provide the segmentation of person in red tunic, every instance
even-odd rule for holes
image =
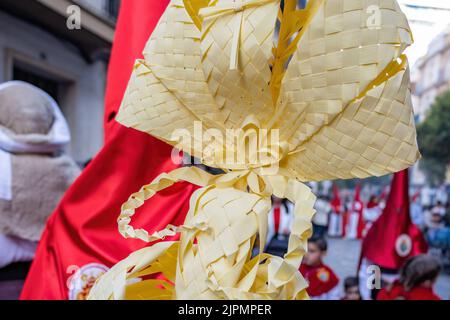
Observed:
[[[340,197],[340,193],[337,185],[333,183],[333,194],[332,199],[330,203],[332,210],[330,214],[330,217],[328,229],[328,235],[332,237],[341,237],[343,234],[342,222],[343,208]]]
[[[364,228],[364,222],[363,217],[364,207],[363,203],[360,198],[361,188],[360,184],[358,184],[355,189],[355,193],[352,205],[351,210],[348,215],[348,220],[344,227],[345,233],[345,237],[349,239],[362,239],[362,232]]]
[[[382,289],[377,296],[377,300],[442,300],[433,292],[433,286],[441,270],[441,266],[438,260],[431,256],[423,254],[410,258],[401,269],[400,278],[386,288]]]
[[[323,258],[327,250],[327,243],[325,239],[321,237],[312,237],[308,244],[308,251],[300,268],[301,273],[309,284],[307,291],[310,297],[315,300],[340,300],[339,283],[339,279],[330,267],[323,263]]]

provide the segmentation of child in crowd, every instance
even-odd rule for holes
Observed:
[[[317,300],[337,300],[340,298],[339,293],[339,279],[330,267],[329,267],[323,263],[323,258],[327,251],[327,241],[322,237],[312,237],[308,244],[308,251],[300,268],[300,271],[309,284],[307,291],[311,298]]]
[[[377,296],[377,300],[440,300],[440,297],[433,292],[433,286],[441,270],[441,265],[437,259],[429,255],[418,255],[408,260],[402,268],[400,272],[400,278],[388,287],[381,290]]]
[[[359,289],[359,281],[357,277],[347,277],[344,281],[344,296],[341,300],[362,300],[361,295]]]

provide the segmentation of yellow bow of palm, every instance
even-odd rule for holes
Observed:
[[[148,133],[198,158],[207,165],[223,169],[228,173],[214,177],[194,168],[182,168],[161,176],[135,194],[124,205],[118,222],[122,235],[150,242],[181,232],[180,242],[163,242],[135,253],[108,272],[93,289],[91,298],[200,298],[289,299],[306,297],[306,284],[298,270],[310,234],[314,195],[300,182],[378,176],[401,170],[413,164],[419,157],[410,96],[408,64],[403,52],[412,42],[412,36],[406,19],[395,0],[364,1],[354,0],[309,0],[306,9],[298,9],[295,0],[285,0],[281,10],[279,0],[172,0],[144,49],[144,60],[137,61],[117,119],[122,124]],[[190,181],[204,187],[192,196],[190,210],[183,226],[171,226],[150,236],[145,230],[134,230],[129,223],[137,208],[157,192],[180,180]],[[287,253],[283,259],[262,253],[267,229],[267,215],[272,194],[290,199],[295,205],[295,215]],[[252,250],[257,234],[260,240],[260,254],[252,258]],[[165,279],[147,278],[163,272]]]

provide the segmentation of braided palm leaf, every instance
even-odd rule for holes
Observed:
[[[298,9],[294,0],[285,0],[283,10],[279,0],[172,0],[144,49],[144,60],[137,61],[117,119],[122,124],[148,133],[201,159],[203,163],[226,170],[224,175],[213,176],[193,167],[181,168],[162,175],[133,195],[123,206],[118,221],[120,233],[125,237],[151,242],[180,233],[180,241],[160,243],[136,252],[115,266],[99,280],[91,292],[91,299],[305,299],[307,284],[298,270],[310,235],[315,197],[302,182],[378,176],[408,168],[419,159],[411,102],[408,62],[403,52],[413,41],[407,21],[395,0],[309,0],[306,9]],[[191,198],[190,209],[183,226],[169,226],[164,230],[150,234],[145,230],[132,228],[130,222],[137,209],[159,191],[183,180],[202,186]],[[287,252],[282,259],[264,253],[270,198],[272,194],[295,202],[294,218]],[[277,152],[273,158],[260,158],[266,151],[260,141],[268,142]],[[231,130],[241,130],[243,134],[237,136],[238,145],[222,137]],[[246,154],[253,133],[257,136],[256,150]],[[259,238],[259,255],[251,255],[257,238]],[[207,131],[206,138],[198,135],[198,123]],[[173,133],[180,131],[190,137],[186,140]],[[227,161],[243,155],[241,163]],[[277,170],[271,173],[265,169],[274,165]],[[223,152],[233,156],[223,160]],[[276,131],[278,140],[271,138]]]

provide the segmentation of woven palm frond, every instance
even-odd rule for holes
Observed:
[[[307,299],[306,283],[298,270],[311,234],[315,195],[301,182],[378,176],[404,169],[415,163],[419,157],[412,110],[408,61],[403,52],[412,42],[412,36],[406,19],[395,0],[310,0],[305,9],[298,9],[295,0],[285,0],[281,9],[279,0],[172,0],[147,44],[143,59],[137,62],[117,119],[122,124],[151,134],[199,158],[207,165],[224,169],[226,174],[214,176],[194,167],[185,167],[163,174],[134,194],[123,204],[118,221],[119,231],[125,237],[151,242],[180,233],[180,241],[168,243],[163,242],[135,253],[115,266],[102,277],[91,293],[93,299]],[[183,226],[170,226],[154,234],[131,227],[131,220],[137,209],[158,192],[182,180],[202,186],[190,199],[190,209]],[[291,200],[295,205],[288,250],[282,259],[264,253],[271,195]],[[223,135],[233,129],[239,131],[236,144]],[[268,151],[264,142],[277,151],[274,157],[259,157]],[[252,257],[256,237],[260,240],[259,254]],[[198,134],[198,124],[207,131],[207,135]],[[180,142],[180,131],[189,138]]]
[[[379,10],[380,25],[370,25],[372,12],[367,12],[367,1],[334,0],[324,2],[306,29],[298,44],[296,52],[289,65],[282,83],[279,111],[274,127],[281,129],[283,139],[289,141],[294,153],[288,160],[290,167],[302,181],[377,176],[401,170],[413,164],[419,156],[416,140],[409,86],[409,71],[406,58],[401,52],[412,43],[412,37],[406,18],[395,1],[371,1]],[[392,150],[392,144],[402,145],[400,149]]]
[[[408,86],[408,67],[402,52],[412,41],[411,33],[406,19],[395,0],[364,1],[360,0],[310,1],[304,10],[297,9],[294,1],[286,1],[283,12],[279,8],[279,0],[247,0],[188,1],[174,0],[169,6],[144,50],[145,61],[139,62],[117,119],[124,124],[149,133],[177,146],[205,161],[208,165],[231,169],[226,163],[214,161],[205,141],[184,146],[174,139],[173,134],[177,129],[185,130],[197,139],[194,133],[194,122],[199,121],[205,129],[214,128],[223,133],[228,129],[241,129],[251,116],[260,128],[279,129],[282,140],[288,145],[288,156],[281,163],[289,171],[303,181],[381,175],[407,167],[419,158],[417,147]],[[384,90],[378,97],[378,103],[392,105],[392,111],[386,107],[374,107],[372,93]],[[388,140],[394,143],[403,142],[402,152],[393,153],[389,148]],[[370,99],[372,108],[357,113],[349,111],[356,105],[366,105]],[[362,114],[377,121],[369,129],[361,119]],[[277,17],[280,24],[279,43],[273,44]],[[372,21],[373,11],[367,11],[368,5],[377,8],[379,21]],[[403,75],[405,81],[393,83],[391,77]],[[227,144],[224,148],[235,154],[240,151]],[[336,129],[338,134],[326,135]],[[392,93],[396,89],[402,92],[397,95]],[[403,121],[399,121],[399,112]]]

